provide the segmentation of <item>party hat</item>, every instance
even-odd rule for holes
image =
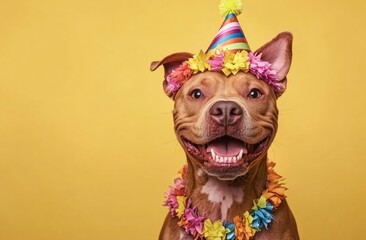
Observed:
[[[212,50],[221,49],[219,50],[229,51],[233,53],[245,50],[245,51],[250,52],[250,48],[249,45],[236,16],[240,14],[242,10],[242,5],[240,0],[222,0],[220,4],[220,10],[221,14],[225,17],[225,19],[220,28],[206,52],[207,53]]]

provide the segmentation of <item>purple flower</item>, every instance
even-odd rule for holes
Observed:
[[[187,233],[191,234],[192,236],[196,236],[197,234],[201,235],[202,233],[204,222],[206,218],[205,216],[199,216],[197,209],[198,208],[192,208],[192,202],[190,198],[189,198],[187,202],[186,208],[183,215],[183,218],[185,221],[184,227]]]
[[[169,210],[172,216],[174,217],[176,213],[176,209],[178,208],[177,195],[176,195],[174,187],[170,186],[170,190],[169,193],[166,194],[166,199],[163,204],[163,206],[168,206],[169,208]]]
[[[170,74],[169,76],[168,74],[167,79],[168,84],[166,88],[167,94],[173,96],[177,93],[180,88],[182,84],[182,83],[178,81],[173,77]]]

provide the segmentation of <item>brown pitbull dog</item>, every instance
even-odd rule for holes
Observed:
[[[277,128],[278,110],[276,104],[276,100],[283,92],[276,93],[265,81],[258,79],[250,73],[239,72],[238,74],[227,77],[223,73],[213,72],[205,72],[192,76],[180,89],[174,97],[175,104],[173,113],[175,130],[176,135],[187,156],[188,166],[187,175],[186,196],[192,199],[192,205],[197,207],[199,214],[205,214],[211,221],[220,220],[230,220],[253,207],[253,199],[258,199],[265,187],[267,176],[267,152],[276,134]],[[271,63],[284,89],[287,81],[286,76],[290,68],[292,56],[292,33],[283,32],[255,52],[262,53],[262,59]],[[257,233],[253,239],[288,240],[299,239],[296,223],[292,213],[285,199],[274,213],[274,219],[268,230],[264,229]],[[177,224],[178,220],[168,213],[158,239],[163,240],[194,239],[184,232]],[[151,63],[151,71],[155,70],[162,64],[165,69],[165,77],[173,69],[193,55],[188,53],[177,53],[169,56],[160,61]],[[164,89],[167,83],[165,79]]]

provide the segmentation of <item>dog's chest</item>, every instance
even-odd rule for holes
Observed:
[[[221,220],[227,220],[228,210],[236,203],[240,204],[243,200],[243,192],[244,192],[242,187],[237,187],[231,186],[226,183],[215,178],[209,177],[206,183],[201,187],[201,193],[207,196],[207,201],[212,204],[217,206],[219,208],[221,215]]]

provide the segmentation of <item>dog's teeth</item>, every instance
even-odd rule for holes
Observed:
[[[228,163],[232,163],[232,157],[228,157]]]
[[[242,159],[243,151],[243,149],[241,149],[239,155],[238,153],[237,160],[238,160]]]
[[[227,163],[228,161],[228,157],[224,157],[224,163]]]
[[[220,163],[223,163],[224,162],[224,158],[222,157],[220,157]]]
[[[221,161],[220,160],[219,156],[217,155],[215,156],[216,160],[215,158],[216,162],[217,162]]]
[[[246,148],[244,148],[243,152],[244,154],[248,154],[248,149]]]
[[[237,158],[234,156],[232,159],[233,163],[236,163],[237,162]]]
[[[215,154],[213,150],[214,149],[211,149],[211,153],[213,161],[215,158]]]

